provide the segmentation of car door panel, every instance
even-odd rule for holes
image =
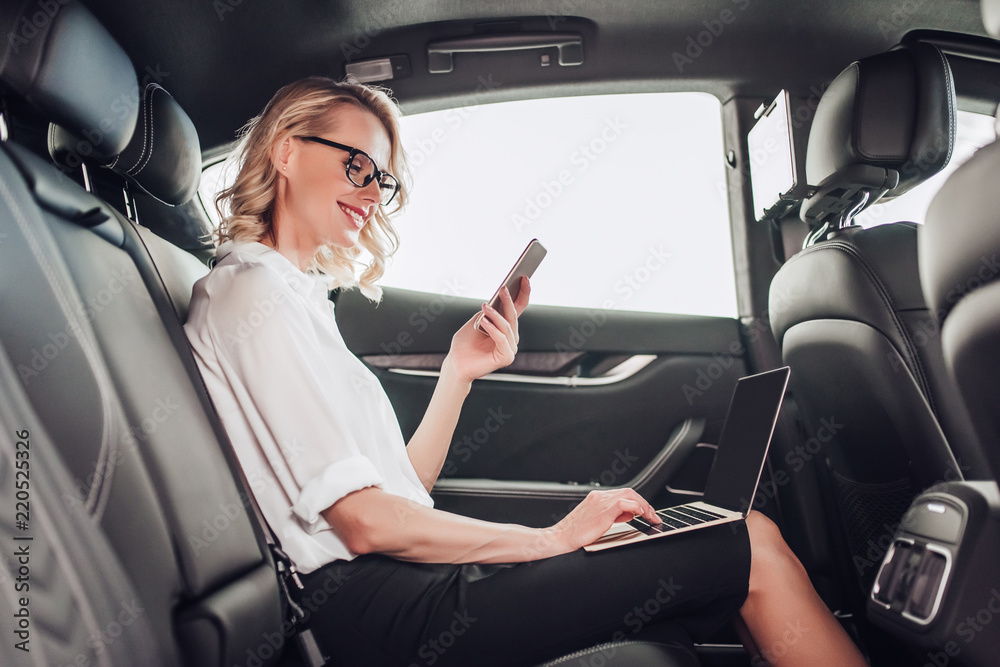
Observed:
[[[701,490],[715,451],[703,445],[716,443],[736,379],[746,374],[738,321],[730,319],[531,305],[520,319],[519,355],[511,367],[475,382],[463,409],[434,497],[440,507],[487,518],[543,524],[566,512],[591,489],[624,486],[636,487],[648,498],[659,502],[682,501]],[[338,322],[347,345],[370,366],[394,405],[404,438],[409,438],[420,422],[436,382],[436,372],[456,330],[479,311],[478,301],[388,288],[377,308],[354,290],[336,296]]]

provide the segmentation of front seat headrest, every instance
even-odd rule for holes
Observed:
[[[928,208],[925,225],[920,230],[919,259],[921,283],[929,305],[941,320],[970,292],[1000,281],[1000,180],[1000,140],[981,148],[951,175],[935,196]],[[961,233],[954,233],[953,221],[961,221]]]
[[[75,136],[77,153],[105,159],[122,152],[132,136],[138,116],[139,91],[136,76],[130,60],[108,32],[87,9],[73,0],[46,3],[15,1],[0,4],[0,32],[4,37],[5,47],[0,55],[0,80],[12,91],[36,107],[46,118],[63,126]]]
[[[179,205],[190,201],[197,191],[200,181],[202,164],[200,144],[196,128],[188,115],[168,92],[157,83],[148,83],[144,89],[141,102],[139,123],[128,145],[119,153],[102,164],[125,177],[149,195],[168,205]],[[61,127],[51,125],[49,135],[49,151],[56,164],[70,166],[79,159],[73,155],[73,137]]]
[[[981,13],[984,26],[988,34],[994,38],[1000,39],[1000,0],[981,0]]]
[[[833,80],[818,104],[809,137],[806,156],[806,175],[808,183],[818,187],[817,192],[802,203],[801,218],[808,223],[819,223],[835,217],[858,202],[858,193],[868,192],[868,206],[881,199],[899,196],[937,173],[947,165],[954,147],[956,126],[956,107],[953,77],[946,58],[936,46],[924,43],[914,43],[855,62]]]

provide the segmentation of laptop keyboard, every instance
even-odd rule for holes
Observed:
[[[657,515],[661,518],[662,524],[651,524],[640,517],[633,518],[628,524],[647,535],[653,535],[668,532],[689,526],[700,524],[723,518],[723,515],[702,509],[697,509],[687,506],[678,506],[657,511]]]

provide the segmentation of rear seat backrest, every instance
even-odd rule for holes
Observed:
[[[0,321],[0,336],[32,405],[70,471],[74,485],[61,491],[67,505],[81,507],[101,526],[120,557],[149,613],[157,637],[170,636],[172,606],[181,593],[180,576],[174,560],[169,528],[156,495],[154,484],[138,456],[134,455],[129,423],[90,327],[87,306],[73,285],[74,281],[47,226],[59,223],[57,216],[40,209],[9,153],[14,146],[6,145],[0,160],[0,228],[5,236],[0,248],[0,306],[5,315]],[[136,286],[131,273],[122,272],[114,286],[107,284],[106,296]],[[66,195],[72,183],[62,178],[55,192]],[[176,648],[166,645],[168,662],[177,663]],[[89,313],[100,307],[101,296],[95,295]],[[87,230],[78,229],[98,242],[108,243]],[[100,207],[96,201],[80,197],[80,203]],[[69,211],[68,198],[58,203],[62,211]],[[119,262],[125,270],[129,263]]]
[[[879,544],[886,525],[897,524],[916,492],[939,481],[983,477],[986,469],[946,368],[938,337],[934,335],[935,314],[928,309],[918,285],[917,228],[913,223],[899,222],[866,229],[854,226],[835,231],[790,258],[775,275],[770,288],[770,325],[785,362],[792,367],[791,385],[812,431],[823,436],[822,419],[840,424],[824,444],[820,461],[827,461],[852,557],[842,559],[864,592],[871,588],[877,569],[864,564],[873,559],[871,544]],[[955,131],[955,95],[950,66],[942,53],[932,45],[919,43],[856,61],[835,78],[820,99],[809,135],[806,170],[809,182],[819,184],[819,193],[803,203],[802,218],[818,226],[831,221],[869,197],[881,197],[890,182],[899,182],[887,195],[896,196],[939,172],[951,156]]]
[[[11,549],[0,562],[0,580],[16,592],[16,597],[2,596],[3,634],[9,639],[0,645],[0,664],[22,664],[27,656],[39,665],[128,664],[156,665],[166,663],[161,643],[156,639],[148,612],[102,532],[97,528],[80,504],[67,504],[61,494],[74,485],[44,428],[26,400],[20,378],[0,344],[0,472],[0,495],[13,499],[18,491],[28,498],[28,511],[0,522],[0,534]]]
[[[266,640],[283,627],[276,578],[220,446],[221,427],[207,404],[203,389],[191,379],[194,366],[178,321],[140,236],[129,222],[32,153],[7,143],[0,157],[0,179],[4,208],[0,213],[0,232],[7,235],[0,247],[0,306],[6,316],[0,322],[0,338],[21,374],[28,397],[76,481],[64,496],[77,499],[100,524],[145,604],[156,635],[164,642],[165,663],[230,665],[255,659],[265,665],[275,653]],[[100,110],[106,102],[63,86],[67,81],[93,81],[99,90],[108,72],[94,67],[126,56],[95,21],[79,18],[86,10],[72,2],[63,7],[35,39],[47,47],[20,51],[39,61],[21,64],[13,55],[0,66],[0,76],[6,83],[9,71],[41,73],[34,81],[19,80],[15,90],[29,90],[38,109],[78,137],[116,134],[122,128]],[[104,158],[122,151],[123,143],[99,151]],[[157,244],[162,256],[173,256],[172,250]],[[133,71],[129,70],[134,98],[138,99]]]

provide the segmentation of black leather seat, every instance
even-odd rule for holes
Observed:
[[[0,417],[29,420],[42,445],[47,437],[69,473],[52,478],[52,490],[94,523],[95,533],[82,533],[98,546],[76,554],[79,571],[95,571],[113,585],[105,593],[136,596],[144,615],[130,641],[99,657],[88,636],[78,633],[66,642],[69,657],[82,655],[93,664],[203,665],[269,664],[296,659],[282,650],[288,636],[275,570],[230,461],[224,433],[198,377],[181,326],[192,284],[207,268],[180,249],[133,224],[107,203],[81,187],[54,165],[15,141],[0,145],[0,348],[20,377],[20,391],[0,397]],[[75,151],[93,165],[109,164],[164,205],[182,205],[196,187],[200,154],[188,117],[162,89],[151,88],[140,98],[133,69],[123,51],[83,7],[72,1],[60,7],[28,47],[0,62],[0,77],[9,99],[31,103],[34,114],[59,124],[46,133],[48,148],[64,160]],[[609,664],[690,665],[693,651],[689,640],[674,646],[641,642],[591,649]],[[0,8],[0,27],[11,25],[34,5]],[[122,565],[89,563],[90,552],[99,555],[103,539]],[[42,652],[54,650],[62,635],[36,634]],[[108,105],[122,99],[137,101],[123,118]],[[107,595],[92,600],[98,622],[107,616]],[[48,569],[56,580],[66,575],[54,565]],[[0,363],[0,385],[10,378]],[[21,393],[26,408],[14,411]],[[9,449],[0,439],[0,458]]]
[[[994,479],[1000,479],[1000,411],[997,406],[1000,395],[1000,140],[981,149],[951,175],[931,203],[919,239],[920,270],[921,282],[928,302],[941,319],[941,340],[945,358],[966,405]],[[984,0],[982,7],[984,24],[993,37],[1000,39],[1000,0]],[[1000,112],[998,108],[997,129],[1000,136]]]
[[[0,150],[0,176],[5,194],[0,214],[0,286],[0,340],[20,375],[28,401],[69,470],[73,484],[60,490],[65,502],[79,505],[103,531],[134,589],[159,645],[151,664],[226,665],[244,661],[274,633],[281,636],[283,618],[276,576],[221,449],[213,418],[189,371],[194,365],[173,342],[183,337],[178,320],[164,318],[163,285],[134,258],[149,257],[134,227],[104,202],[82,189],[47,161],[9,140]],[[37,114],[74,132],[82,148],[99,159],[108,159],[127,147],[135,129],[138,106],[111,107],[114,101],[139,100],[136,78],[127,57],[88,12],[76,3],[69,3],[26,45],[3,61],[0,76],[12,96],[27,98]],[[5,6],[0,24],[17,21],[16,10]]]
[[[30,664],[61,665],[107,662],[111,664],[162,664],[163,649],[153,630],[150,617],[106,536],[91,520],[82,504],[66,503],[66,490],[74,487],[73,478],[61,460],[44,426],[26,399],[21,378],[0,343],[0,455],[0,493],[13,500],[20,494],[26,504],[0,524],[0,534],[9,546],[8,557],[0,559],[0,572],[18,596],[3,596],[0,606],[7,622],[3,625],[8,638],[0,647],[0,663],[5,665]]]
[[[785,362],[792,367],[791,387],[802,408],[811,435],[819,436],[829,466],[852,561],[850,569],[864,592],[869,589],[894,529],[915,493],[938,481],[985,476],[986,470],[952,381],[944,367],[934,311],[928,309],[920,289],[917,261],[917,225],[902,222],[866,229],[837,223],[880,199],[898,196],[938,172],[950,159],[955,133],[955,94],[948,62],[936,47],[919,43],[855,62],[833,81],[820,100],[807,144],[807,178],[819,191],[802,204],[801,217],[813,227],[812,244],[788,260],[775,276],[770,289],[770,321]]]

